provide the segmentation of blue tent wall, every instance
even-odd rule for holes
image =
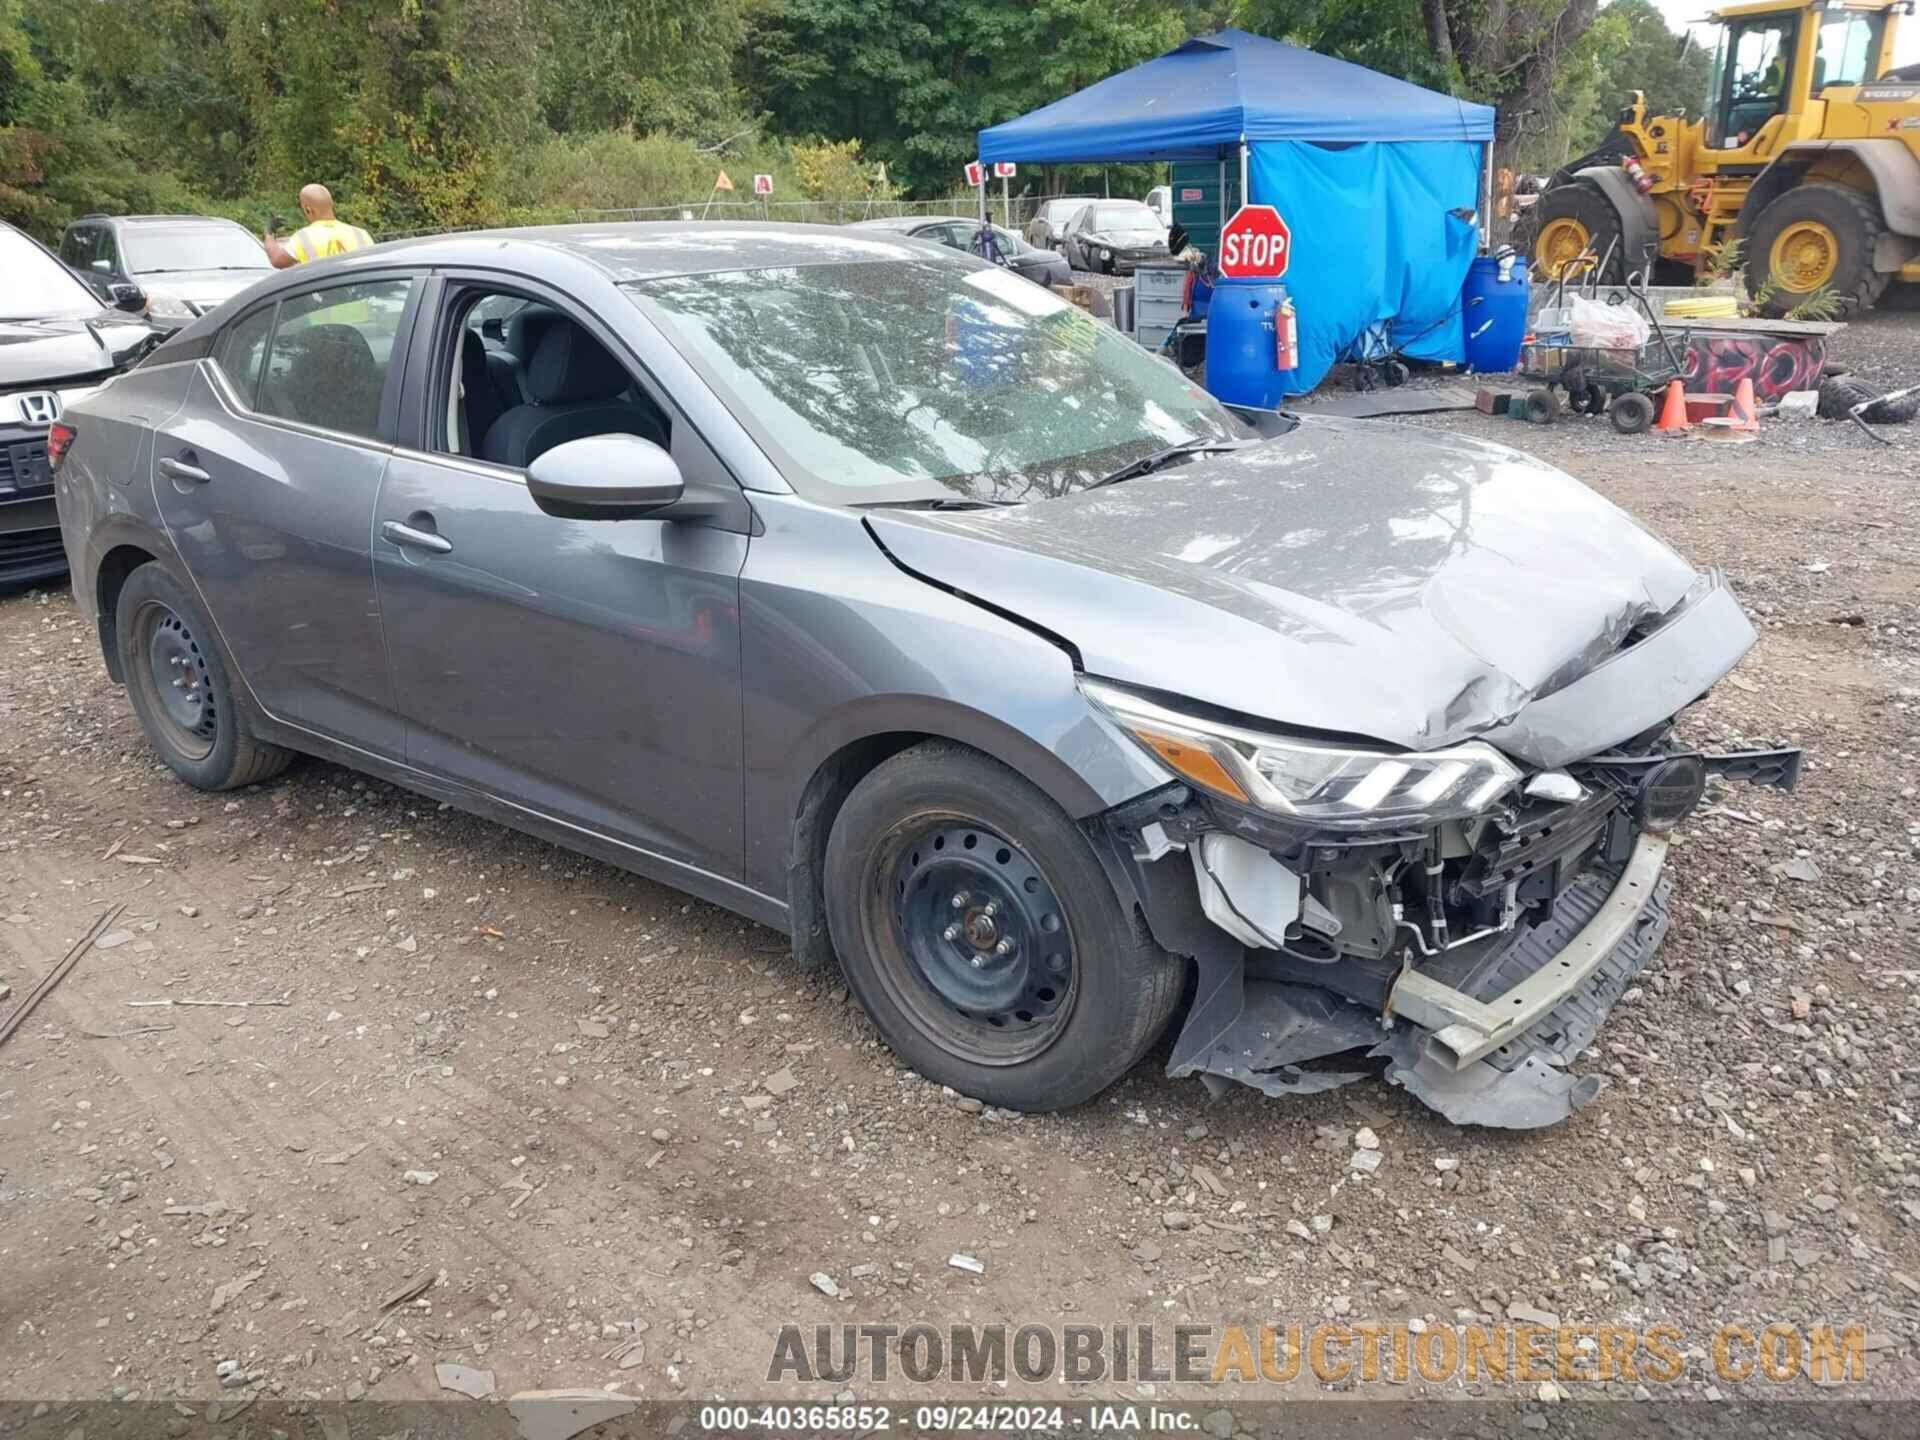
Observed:
[[[1253,202],[1273,205],[1287,221],[1293,241],[1285,283],[1297,309],[1301,357],[1288,390],[1301,394],[1315,387],[1338,357],[1373,327],[1384,324],[1390,343],[1416,359],[1464,361],[1464,329],[1459,311],[1461,292],[1479,239],[1475,224],[1448,213],[1457,208],[1472,214],[1478,203],[1482,146],[1462,141],[1379,142],[1332,146],[1296,141],[1265,141],[1250,146],[1249,185]]]

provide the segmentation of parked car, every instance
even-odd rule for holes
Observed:
[[[260,241],[239,224],[222,218],[191,215],[92,216],[70,223],[62,238],[60,256],[105,299],[114,285],[137,284],[147,297],[147,315],[159,328],[174,331],[273,271]]]
[[[1084,207],[1068,222],[1064,236],[1064,252],[1073,269],[1111,274],[1130,274],[1139,262],[1168,257],[1168,232],[1143,202],[1128,200],[1102,200]]]
[[[982,251],[980,220],[954,216],[927,216],[882,218],[856,222],[848,228],[856,230],[876,230],[926,240],[977,255]],[[993,236],[995,253],[988,257],[1030,280],[1047,286],[1072,284],[1071,269],[1060,254],[1031,245],[1009,230],[997,225],[989,226]]]
[[[1456,1120],[1522,1127],[1559,1119],[1603,1082],[1565,1073],[1668,925],[1665,846],[1714,773],[1793,784],[1797,750],[1707,756],[1674,736],[1672,720],[1740,660],[1755,634],[1722,576],[1697,571],[1607,501],[1555,469],[1493,444],[1354,421],[1262,415],[1258,431],[1165,364],[1047,291],[960,251],[823,226],[588,225],[406,241],[271,278],[243,302],[189,326],[113,387],[74,407],[55,485],[77,596],[160,759],[209,791],[267,780],[297,751],[323,756],[668,883],[789,934],[801,964],[836,963],[904,1065],[988,1103],[1039,1111],[1086,1101],[1146,1054],[1192,989],[1170,1070],[1283,1094],[1327,1088],[1373,1067]],[[520,403],[501,405],[484,336],[533,326]],[[1309,1071],[1303,1062],[1346,1051],[1358,1062]]]
[[[1045,199],[1039,204],[1035,216],[1027,225],[1025,237],[1029,244],[1042,249],[1063,250],[1064,232],[1069,221],[1097,197],[1087,196],[1064,196]]]
[[[60,577],[67,567],[53,499],[48,432],[65,410],[139,358],[156,338],[151,328],[135,316],[104,306],[52,253],[23,232],[0,221],[0,587]]]
[[[1171,187],[1163,185],[1151,188],[1144,198],[1144,202],[1153,213],[1163,229],[1170,228],[1173,218],[1173,204],[1171,196]]]

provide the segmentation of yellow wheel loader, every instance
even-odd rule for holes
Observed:
[[[1650,116],[1638,91],[1604,144],[1552,176],[1531,211],[1529,248],[1536,274],[1555,279],[1585,253],[1609,283],[1644,270],[1657,282],[1689,283],[1737,240],[1747,288],[1768,314],[1782,315],[1827,291],[1843,315],[1873,305],[1893,283],[1910,299],[1920,284],[1920,65],[1893,69],[1896,28],[1915,0],[1761,0],[1716,11],[1718,42],[1704,117]]]

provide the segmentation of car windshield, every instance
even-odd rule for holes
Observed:
[[[839,503],[929,500],[1004,502],[1051,497],[1085,487],[1117,467],[1174,444],[1244,438],[1251,432],[1178,370],[1048,291],[1008,271],[933,257],[689,275],[634,282],[630,288],[763,443],[785,457],[790,480],[809,497]]]
[[[0,226],[0,319],[57,318],[87,318],[99,315],[104,307],[64,265],[21,233]]]
[[[1158,220],[1149,207],[1137,202],[1127,204],[1098,206],[1088,218],[1086,228],[1097,231],[1106,230],[1127,230],[1158,229]]]
[[[221,269],[266,270],[271,268],[261,244],[238,226],[223,224],[182,225],[122,227],[119,234],[129,274],[150,274],[190,270]]]

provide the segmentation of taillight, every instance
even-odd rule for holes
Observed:
[[[47,434],[47,457],[49,472],[56,471],[60,465],[77,434],[73,427],[63,422],[56,421],[50,425]]]

